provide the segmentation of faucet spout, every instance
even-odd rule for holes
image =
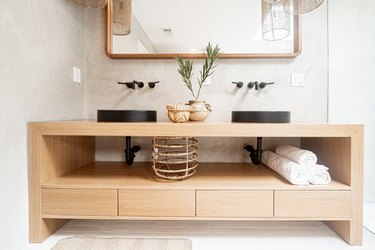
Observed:
[[[273,82],[265,83],[267,82],[262,82],[259,84],[259,88],[263,89],[264,88],[268,85],[271,85],[275,83]]]

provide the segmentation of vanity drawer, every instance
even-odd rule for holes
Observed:
[[[197,216],[202,217],[248,217],[273,217],[273,191],[202,191],[197,190]]]
[[[351,212],[351,191],[275,191],[275,217],[300,218],[308,219],[309,218],[350,218]]]
[[[42,189],[42,214],[51,216],[60,215],[89,216],[117,216],[117,190],[82,189]]]
[[[195,190],[146,190],[119,190],[119,216],[160,216],[164,217],[187,216],[195,216]]]

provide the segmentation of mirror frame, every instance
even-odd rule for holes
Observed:
[[[113,43],[112,34],[113,12],[113,5],[112,0],[109,0],[105,9],[105,52],[107,56],[113,59],[173,59],[176,55],[175,53],[161,54],[142,54],[138,53],[114,54],[112,49]],[[221,54],[220,58],[237,59],[243,59],[280,58],[294,58],[301,54],[302,49],[301,28],[299,15],[294,15],[294,47],[293,52],[289,53],[225,53]],[[204,58],[204,53],[178,53],[178,55],[184,58],[188,58],[195,59]]]

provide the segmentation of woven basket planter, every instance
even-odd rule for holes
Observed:
[[[170,104],[166,106],[167,110],[168,118],[172,121],[176,123],[183,123],[189,121],[190,116],[191,106],[182,104],[179,104],[173,105]]]
[[[153,163],[152,167],[156,175],[161,178],[171,180],[182,180],[187,178],[193,175],[196,171],[198,165],[197,158],[197,140],[191,137],[154,137],[153,142],[153,149],[152,153]]]

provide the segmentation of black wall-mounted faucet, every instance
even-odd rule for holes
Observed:
[[[253,82],[249,82],[247,86],[247,87],[251,89],[251,88],[255,87],[255,90],[263,89],[264,88],[268,85],[274,84],[274,82],[268,82],[270,83],[262,82],[258,83],[257,81]]]
[[[243,86],[243,82],[239,81],[240,82],[232,82],[233,85],[234,83],[237,87],[238,88],[242,88]]]
[[[153,87],[157,86],[155,85],[161,81],[156,81],[154,82],[148,82],[148,86],[151,88],[155,88]]]
[[[129,82],[118,82],[118,84],[126,85],[127,87],[131,89],[135,89],[137,85],[138,87],[139,88],[143,88],[145,84],[143,82],[134,80],[135,81]],[[160,82],[161,81],[156,81],[152,82],[148,82],[148,86],[151,88],[155,88],[156,84]]]
[[[260,83],[259,84],[259,88],[262,89],[266,87],[267,85],[271,85],[275,83],[273,82],[268,82],[270,83],[262,82]]]
[[[255,86],[256,86],[256,90],[258,89],[257,85],[258,87],[258,82],[256,81],[254,82],[249,82],[247,85],[248,88],[251,89]]]
[[[118,82],[118,84],[122,84],[127,86],[128,88],[135,89],[136,84],[139,88],[143,88],[144,87],[144,83],[143,82],[139,82],[134,80],[135,81],[129,82]]]
[[[139,88],[143,88],[144,87],[144,83],[143,82],[139,82],[134,80],[134,81],[131,83],[135,85],[132,86],[138,85]]]

